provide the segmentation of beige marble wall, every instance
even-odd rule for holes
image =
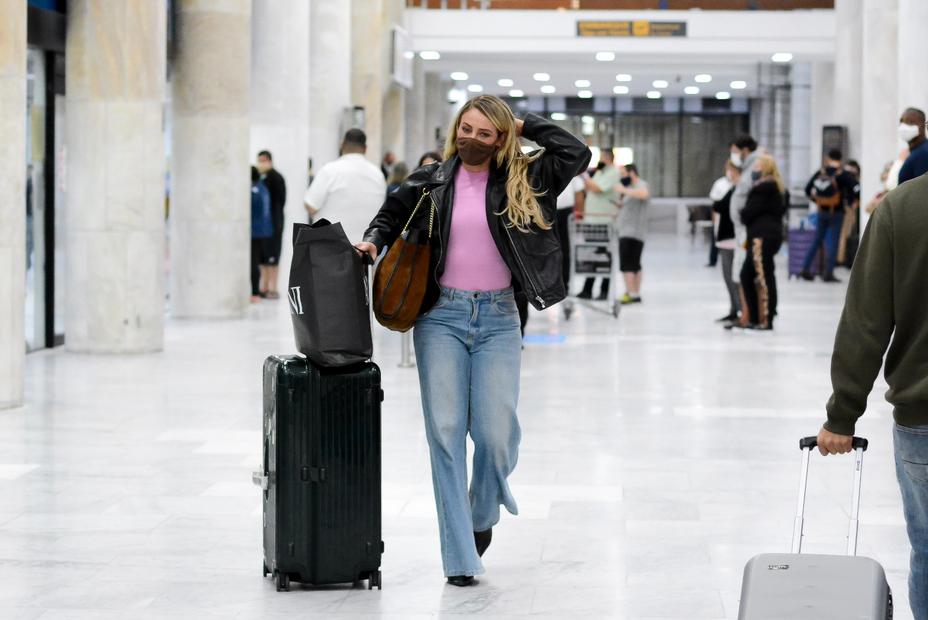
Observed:
[[[250,142],[249,127],[251,23],[251,0],[182,0],[178,5],[174,63],[171,82],[172,112],[171,312],[173,316],[197,318],[234,318],[242,315],[248,303],[249,290],[250,216]]]
[[[383,105],[383,98],[389,78],[384,72],[383,41],[383,28],[385,0],[351,0],[351,46],[352,50],[351,65],[351,95],[352,105],[365,107],[365,131],[367,135],[367,158],[379,166],[382,157]]]
[[[24,325],[25,263],[25,168],[26,138],[25,132],[26,110],[26,0],[0,0],[0,78],[0,154],[0,161],[9,162],[0,171],[0,409],[22,405],[23,393],[23,371],[25,348]]]
[[[901,107],[913,106],[928,111],[928,83],[924,78],[928,70],[928,40],[923,29],[928,21],[928,3],[923,0],[899,0],[898,11],[899,19],[898,48],[899,85],[898,100]]]
[[[310,4],[310,103],[309,156],[313,158],[315,170],[337,158],[343,132],[342,115],[344,110],[352,105],[352,48],[350,44],[352,28],[351,2],[344,0],[313,0]]]
[[[123,353],[161,350],[163,345],[164,289],[164,161],[163,118],[166,60],[166,17],[164,0],[127,0],[115,4],[106,0],[72,0],[69,4],[67,35],[67,159],[68,181],[66,213],[67,279],[66,346],[70,351]]]
[[[250,142],[249,161],[255,162],[257,153],[266,149],[272,153],[276,169],[284,176],[287,187],[284,233],[280,261],[279,287],[285,288],[292,256],[292,223],[307,221],[307,215],[303,203],[307,174],[310,104],[309,100],[310,64],[310,4],[303,0],[276,0],[272,2],[254,2],[251,27]]]
[[[863,61],[863,0],[835,0],[835,19],[836,23],[835,44],[834,85],[833,100],[841,103],[832,107],[831,118],[825,123],[847,126],[849,134],[849,157],[860,158],[862,151],[861,139],[862,117],[861,103],[862,95],[861,69]],[[872,90],[871,86],[867,85],[866,90]]]

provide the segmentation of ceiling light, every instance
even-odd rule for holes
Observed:
[[[588,88],[591,86],[591,82],[588,80],[576,80],[575,83],[575,87],[580,88]]]
[[[508,88],[513,86],[514,85],[514,81],[512,79],[508,79],[504,78],[505,79],[499,79],[497,83],[501,87]]]
[[[450,76],[452,80],[457,81],[464,81],[468,80],[469,76],[466,72],[462,72],[458,71],[459,72],[453,72]]]
[[[632,75],[628,74],[621,73],[616,75],[616,81],[621,82],[628,82],[632,81]]]
[[[712,76],[708,74],[699,74],[695,76],[694,81],[698,83],[710,83],[712,80]]]
[[[514,89],[509,91],[509,96],[515,98],[524,97],[524,91],[518,89]]]
[[[456,103],[462,101],[466,96],[463,90],[455,88],[453,88],[448,91],[447,97],[450,102]]]
[[[550,75],[547,73],[540,72],[542,73],[535,73],[532,78],[536,81],[542,82],[546,82],[550,80]]]
[[[483,89],[482,85],[476,84],[470,84],[467,88],[468,91],[474,93],[478,93],[483,92],[484,88]]]
[[[716,93],[715,98],[718,100],[727,100],[731,99],[731,95],[729,92],[725,91],[721,91]]]
[[[588,99],[593,97],[593,95],[592,91],[588,90],[581,90],[577,92],[577,97],[583,99]]]
[[[618,85],[613,88],[613,93],[621,95],[630,93],[629,92],[629,87],[627,86],[622,85]]]
[[[730,88],[734,90],[742,90],[747,88],[747,83],[742,80],[737,80],[730,83]]]
[[[662,95],[659,91],[653,90],[647,92],[647,98],[652,99],[659,99],[663,96]]]
[[[581,117],[582,122],[585,123],[590,124],[595,123],[595,119],[593,116],[585,115]]]
[[[791,53],[785,52],[779,52],[772,55],[771,60],[776,63],[787,63],[793,60],[793,56]]]
[[[660,89],[667,88],[669,87],[669,83],[665,80],[656,80],[652,82],[652,86],[655,88]]]
[[[442,57],[438,51],[433,51],[429,50],[427,51],[422,51],[418,54],[422,60],[438,60]]]
[[[555,121],[563,121],[567,120],[567,115],[564,113],[559,112],[555,112],[550,115],[550,118]]]
[[[695,95],[700,93],[700,91],[699,87],[695,86],[687,86],[684,90],[685,94],[690,95]]]
[[[606,62],[610,62],[615,60],[615,53],[611,52],[597,52],[595,57],[597,61]]]
[[[540,88],[542,93],[547,94],[552,94],[556,92],[556,87],[552,85],[545,85]]]

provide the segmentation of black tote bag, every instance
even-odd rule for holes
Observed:
[[[341,224],[321,220],[312,225],[295,224],[293,234],[293,257],[289,278],[288,295],[297,349],[317,365],[328,367],[342,367],[366,361],[372,357],[372,342],[367,268],[343,231]]]

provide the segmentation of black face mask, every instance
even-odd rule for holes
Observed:
[[[837,173],[838,169],[837,167],[831,166],[826,166],[825,171],[828,176],[833,176]]]
[[[460,158],[465,164],[473,166],[481,165],[491,158],[497,152],[497,147],[491,144],[487,144],[474,138],[456,138],[456,145]]]
[[[623,176],[625,177],[621,177],[620,181],[623,186],[627,187],[631,186],[632,182],[632,178],[629,176]]]
[[[751,177],[754,183],[758,182],[761,179],[763,175],[760,171],[753,171]]]

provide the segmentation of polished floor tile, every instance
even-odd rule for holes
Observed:
[[[0,618],[56,620],[250,618],[510,618],[528,616],[680,620],[737,618],[742,566],[756,553],[788,550],[798,480],[798,437],[817,432],[829,392],[829,358],[845,288],[786,280],[780,262],[781,314],[775,334],[726,333],[713,322],[727,307],[720,273],[704,268],[704,247],[676,237],[655,235],[646,247],[644,304],[623,309],[619,320],[579,305],[567,322],[560,307],[532,316],[524,353],[520,418],[524,434],[519,463],[511,481],[521,515],[502,517],[477,588],[445,587],[415,369],[400,368],[400,336],[376,329],[376,358],[384,371],[384,590],[343,586],[278,593],[261,575],[261,517],[259,493],[249,478],[261,461],[261,364],[267,353],[293,351],[286,303],[263,302],[241,321],[168,321],[164,353],[132,356],[92,356],[53,351],[27,357],[27,407],[0,413]],[[897,599],[897,618],[910,618],[904,601],[908,549],[892,461],[890,408],[882,400],[883,382],[880,378],[858,431],[872,439],[865,466],[860,551],[885,565]],[[833,553],[843,552],[851,481],[850,459],[813,459],[806,550]]]

